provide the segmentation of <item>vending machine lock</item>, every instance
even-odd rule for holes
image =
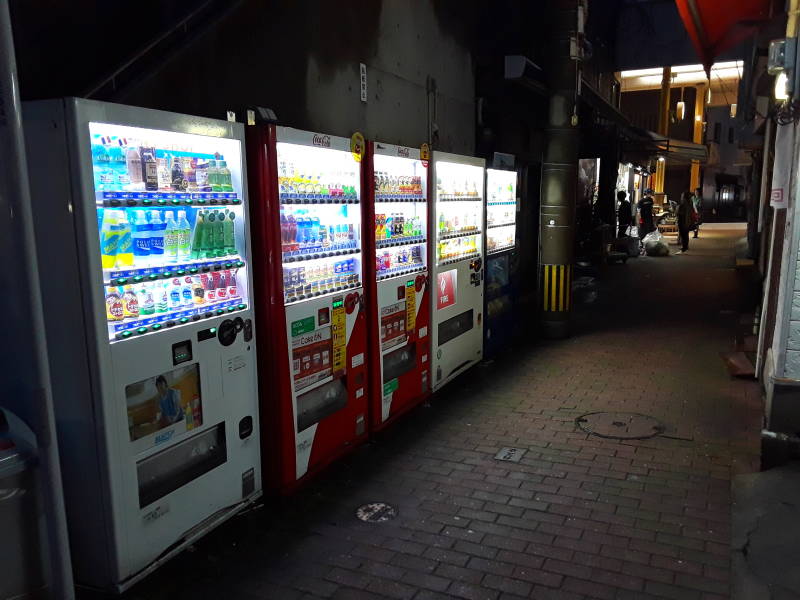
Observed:
[[[244,327],[243,331],[244,341],[249,342],[253,339],[253,334],[252,319],[246,319],[244,323]]]
[[[230,319],[225,319],[219,326],[217,336],[220,342],[224,346],[230,346],[235,341],[237,334],[237,330],[234,321]]]
[[[246,416],[240,420],[239,425],[239,438],[243,440],[251,435],[253,431],[253,420],[252,416]]]

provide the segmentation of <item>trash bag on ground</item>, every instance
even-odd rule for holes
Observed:
[[[649,242],[663,242],[663,236],[657,228],[644,236],[642,240],[643,244],[647,244]]]
[[[670,252],[667,244],[662,241],[649,241],[644,244],[645,251],[648,256],[668,256]]]

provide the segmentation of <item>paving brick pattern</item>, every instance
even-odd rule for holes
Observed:
[[[759,400],[755,384],[730,379],[718,355],[732,346],[743,282],[733,267],[732,250],[736,232],[708,229],[686,256],[638,259],[603,272],[597,301],[577,308],[574,336],[558,343],[537,343],[472,371],[382,437],[351,455],[298,495],[234,519],[130,592],[130,598],[153,600],[183,598],[300,599],[481,599],[722,599],[729,595],[730,476],[758,469]],[[646,440],[621,441],[590,436],[575,427],[575,417],[596,410],[634,411],[654,416],[667,425],[666,435]],[[400,510],[396,520],[372,525],[354,519],[355,508],[369,501],[388,501]],[[494,455],[506,445],[528,450],[519,463],[495,461]]]

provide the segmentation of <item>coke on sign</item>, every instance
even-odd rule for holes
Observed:
[[[330,148],[330,137],[326,135],[314,134],[312,140],[313,145],[328,148]]]

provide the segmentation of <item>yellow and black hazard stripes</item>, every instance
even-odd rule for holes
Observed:
[[[544,311],[555,312],[562,312],[570,310],[572,297],[571,289],[572,265],[542,265],[542,272],[541,286],[542,292],[542,307]]]

